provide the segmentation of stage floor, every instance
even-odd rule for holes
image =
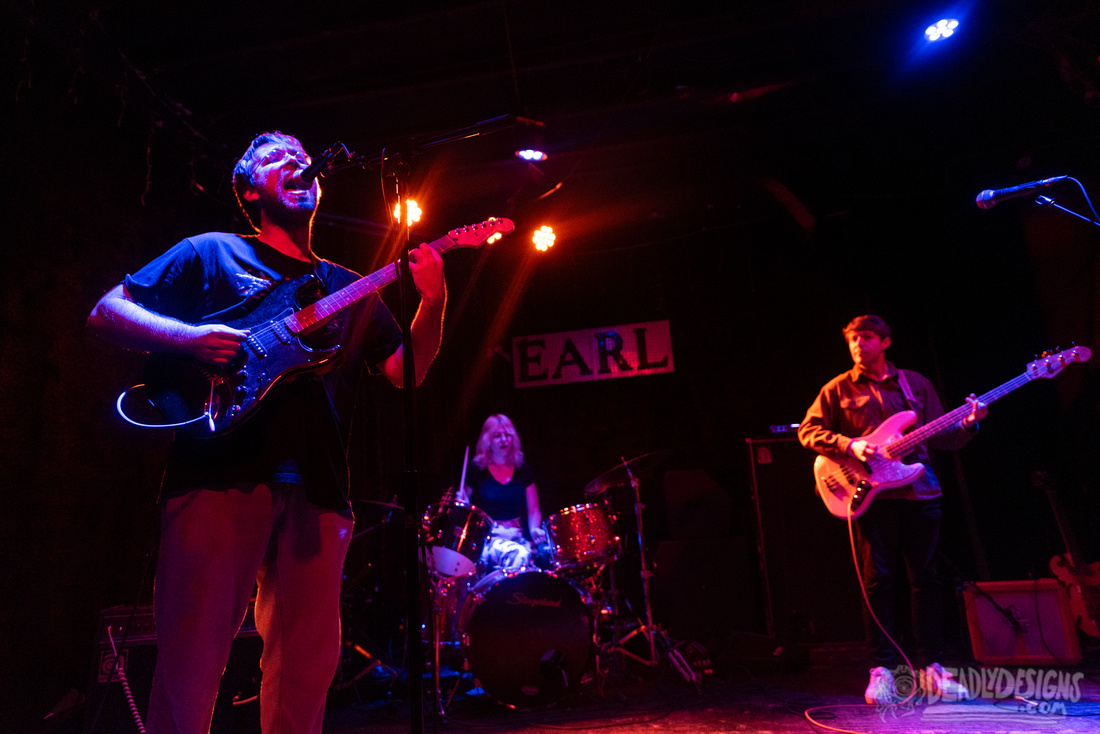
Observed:
[[[681,734],[746,731],[777,733],[819,731],[892,732],[1071,732],[1100,730],[1100,655],[1091,650],[1082,664],[1074,667],[960,665],[961,675],[981,697],[965,702],[947,702],[918,697],[908,703],[887,707],[867,706],[861,699],[868,673],[861,646],[834,645],[804,650],[805,655],[771,659],[749,658],[719,667],[693,684],[668,664],[651,669],[631,663],[605,677],[602,688],[591,678],[573,693],[541,711],[519,711],[504,707],[487,695],[456,694],[442,717],[425,716],[423,731],[520,732],[546,731]],[[332,698],[325,718],[324,734],[386,734],[411,731],[408,703],[395,688],[379,680]],[[444,687],[446,696],[457,679],[459,692],[471,683],[452,677]]]

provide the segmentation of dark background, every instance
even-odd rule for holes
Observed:
[[[447,254],[449,301],[443,348],[417,396],[421,504],[429,503],[458,478],[463,453],[490,412],[511,415],[536,470],[544,514],[584,501],[583,485],[624,458],[667,449],[671,457],[642,486],[654,517],[654,543],[686,533],[663,522],[665,469],[700,471],[720,488],[721,523],[695,533],[741,539],[739,558],[715,561],[716,569],[749,568],[754,526],[746,439],[800,419],[822,383],[851,365],[840,331],[859,312],[881,313],[894,327],[893,361],[929,375],[949,408],[1014,377],[1043,349],[1097,343],[1096,228],[1024,198],[982,212],[972,202],[979,191],[1067,173],[1092,192],[1099,170],[1100,11],[1093,2],[1000,0],[956,5],[851,0],[750,3],[518,1],[443,3],[51,3],[5,0],[0,17],[3,208],[7,248],[0,279],[0,548],[4,548],[0,593],[0,705],[6,729],[42,718],[68,689],[86,689],[98,610],[148,600],[157,485],[169,436],[128,427],[114,412],[115,395],[140,379],[142,358],[92,339],[83,322],[103,292],[183,236],[211,229],[248,232],[230,191],[230,169],[253,135],[267,128],[293,132],[315,154],[338,140],[366,156],[508,113],[543,121],[551,159],[535,167],[514,160],[511,131],[432,148],[416,160],[414,194],[427,213],[415,229],[418,241],[493,215],[513,217],[518,232],[490,247]],[[1094,362],[1026,387],[994,405],[979,437],[957,457],[938,457],[948,496],[944,552],[967,578],[1015,579],[1048,575],[1046,563],[1063,545],[1046,499],[1029,478],[1035,469],[1051,472],[1087,558],[1096,559],[1097,380]],[[672,327],[674,374],[538,388],[514,389],[509,356],[513,336],[667,319]],[[313,241],[318,254],[367,273],[397,256],[377,172],[355,169],[328,178]],[[381,520],[375,501],[395,496],[404,466],[400,393],[377,379],[362,398],[352,450],[358,518],[364,530]],[[353,546],[348,570],[386,592],[401,586],[384,573],[385,528]],[[924,47],[920,30],[944,15],[962,18],[961,32],[943,46]],[[760,620],[759,593],[735,593],[730,618]],[[1046,192],[1071,210],[1088,210],[1081,189],[1068,181]],[[815,503],[810,475],[790,471],[789,503]],[[533,252],[528,233],[549,222],[559,235],[550,253]],[[851,584],[849,568],[837,568],[838,583]]]

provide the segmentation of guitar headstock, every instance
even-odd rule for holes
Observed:
[[[450,230],[445,237],[451,242],[450,247],[479,247],[487,242],[494,242],[501,237],[514,231],[515,227],[514,223],[509,218],[498,218],[492,217],[482,222]]]
[[[1083,346],[1075,346],[1075,347],[1055,353],[1044,352],[1039,358],[1029,363],[1027,367],[1027,374],[1033,378],[1050,378],[1057,375],[1069,364],[1077,362],[1087,362],[1091,357],[1091,350]]]

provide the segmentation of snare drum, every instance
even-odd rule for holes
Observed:
[[[491,518],[483,511],[471,505],[457,502],[442,502],[437,506],[428,508],[423,521],[424,542],[430,551],[427,557],[428,567],[441,576],[468,576],[475,572],[493,524]]]
[[[551,565],[554,571],[559,573],[588,575],[597,572],[608,562],[617,558],[620,551],[620,539],[614,532],[615,514],[604,504],[591,503],[572,506],[550,516],[545,525],[550,547]]]
[[[591,654],[592,629],[589,611],[577,590],[566,581],[539,570],[513,570],[497,569],[475,584],[465,602],[459,623],[469,667],[479,685],[494,699],[511,709],[530,710],[552,705],[564,699],[578,684]]]

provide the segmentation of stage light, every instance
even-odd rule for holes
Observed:
[[[543,133],[545,126],[543,122],[523,117],[516,117],[515,137],[516,141],[515,155],[525,161],[545,161],[549,156],[546,151]]]
[[[408,225],[410,226],[414,223],[420,221],[422,212],[416,201],[412,199],[408,200],[409,206],[409,210]],[[400,221],[401,217],[401,205],[400,202],[395,206],[394,213],[394,218]]]
[[[547,154],[543,150],[528,148],[515,151],[515,155],[523,160],[532,161],[542,161],[548,158]]]
[[[537,250],[544,252],[553,246],[556,236],[550,226],[542,226],[540,229],[535,231],[533,235],[532,240]]]
[[[928,27],[925,32],[925,36],[929,42],[933,42],[945,39],[954,34],[959,25],[958,19],[941,19],[935,24]]]

